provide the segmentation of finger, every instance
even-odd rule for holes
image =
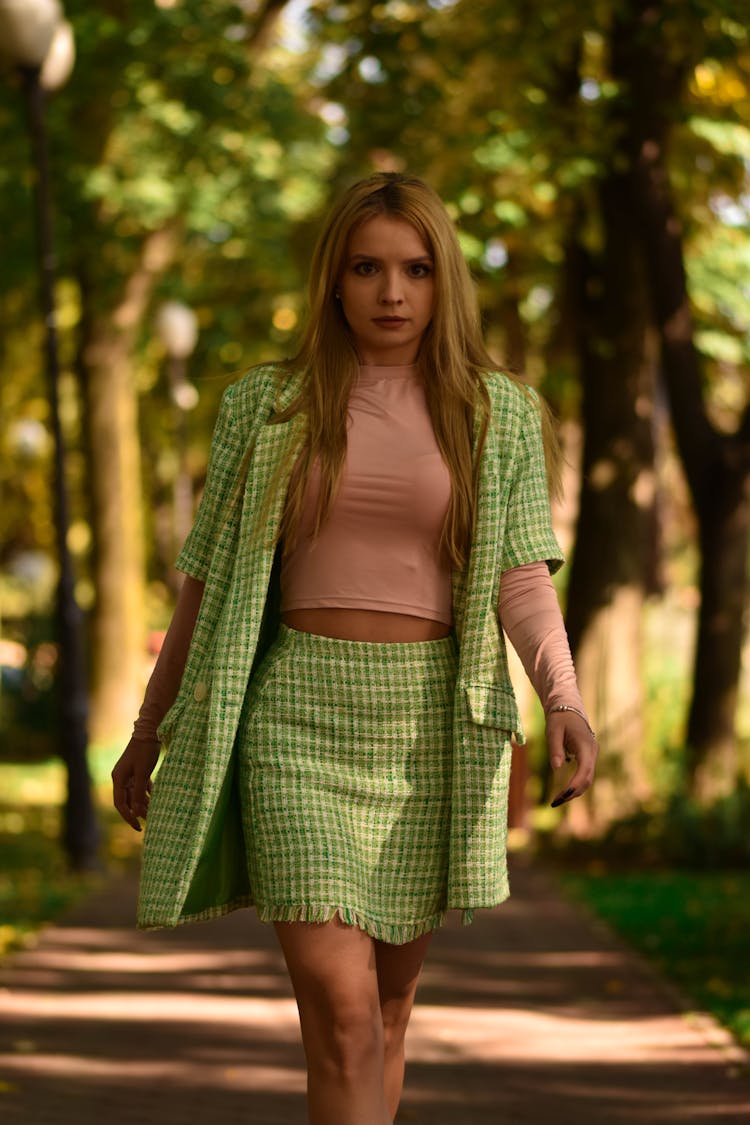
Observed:
[[[591,785],[593,781],[598,753],[598,745],[595,740],[588,738],[582,738],[575,736],[566,741],[566,749],[576,764],[576,770],[570,783],[582,792]]]
[[[113,803],[118,812],[122,815],[122,809],[125,803],[125,788],[127,781],[127,771],[123,767],[122,762],[118,762],[113,769],[111,773],[113,792]]]
[[[556,795],[551,803],[551,807],[556,807],[583,795],[590,787],[593,781],[593,763],[579,762],[577,768],[565,789]]]
[[[134,772],[133,783],[131,795],[131,808],[134,816],[145,817],[147,809],[147,788],[148,778],[144,770],[136,768]]]
[[[576,795],[574,787],[571,786],[557,794],[557,795],[550,803],[550,807],[556,808],[572,799]]]
[[[115,784],[113,793],[114,805],[120,816],[135,830],[141,832],[141,827],[131,807],[131,803],[132,785],[119,782]]]
[[[138,822],[134,805],[135,778],[134,771],[131,763],[120,761],[115,767],[112,773],[113,781],[113,795],[115,807],[126,822],[137,831],[141,831],[141,827]]]
[[[547,729],[547,739],[549,760],[551,765],[554,769],[560,768],[563,764],[565,760],[564,726],[557,724]]]

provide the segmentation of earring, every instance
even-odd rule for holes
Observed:
[[[341,296],[340,292],[337,288],[334,293],[334,295],[335,299],[339,301],[341,300]]]

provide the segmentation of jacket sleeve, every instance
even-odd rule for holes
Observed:
[[[539,409],[530,398],[524,398],[516,456],[516,462],[506,518],[501,568],[503,572],[535,561],[546,561],[552,574],[563,564],[564,557],[552,529],[552,524]]]
[[[239,426],[233,412],[233,385],[224,392],[213,434],[205,485],[192,529],[188,535],[175,563],[176,569],[202,581],[206,580],[213,554],[219,538],[219,533],[234,501],[245,444],[243,427]]]

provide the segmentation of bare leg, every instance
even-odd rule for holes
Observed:
[[[325,924],[275,923],[296,997],[308,1070],[308,1112],[311,1125],[391,1125],[392,1119],[385,1102],[383,1033],[373,939],[356,927],[345,925],[337,917]]]
[[[394,1118],[397,1111],[403,1087],[405,1061],[404,1050],[404,1037],[411,1013],[418,980],[432,934],[428,933],[413,941],[399,946],[375,941],[375,952],[380,1002],[384,1034],[384,1079],[386,1100],[389,1114]]]

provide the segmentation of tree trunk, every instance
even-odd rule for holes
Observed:
[[[689,41],[691,52],[675,58],[672,45],[660,38],[660,5],[653,0],[634,0],[625,14],[632,35],[614,37],[613,70],[628,91],[629,121],[627,153],[632,172],[632,198],[647,256],[647,275],[660,336],[661,362],[679,450],[697,514],[701,554],[701,603],[694,668],[692,700],[687,723],[687,778],[693,793],[704,800],[732,790],[737,773],[734,725],[747,599],[748,485],[750,481],[750,410],[746,413],[736,434],[720,433],[711,424],[704,404],[700,363],[693,339],[693,326],[686,280],[681,225],[673,204],[666,155],[670,126],[670,107],[679,103],[686,76],[700,57],[700,34]],[[625,42],[638,42],[637,50],[626,50]]]
[[[694,670],[694,686],[687,726],[687,772],[693,794],[706,802],[734,790],[738,770],[734,721],[737,704],[747,593],[746,575],[748,532],[750,527],[746,469],[740,474],[723,458],[718,465],[717,484],[712,500],[700,515],[701,565],[701,596]]]
[[[648,154],[649,146],[644,147],[638,178],[645,236],[652,247],[650,274],[661,335],[662,364],[678,445],[698,519],[701,556],[700,585],[701,598],[691,700],[687,724],[687,778],[692,794],[706,801],[732,790],[737,776],[736,743],[734,719],[741,666],[745,611],[748,596],[747,551],[749,525],[748,486],[750,479],[750,429],[747,416],[736,435],[715,432],[705,411],[685,278],[679,226],[666,193],[666,174]]]
[[[526,373],[527,346],[526,335],[526,328],[520,313],[519,305],[523,295],[521,288],[521,260],[519,251],[512,249],[509,253],[505,271],[506,281],[498,310],[497,321],[501,341],[502,355],[502,362],[513,371],[522,374]]]
[[[137,335],[156,281],[168,264],[175,249],[174,228],[166,228],[146,238],[139,265],[125,286],[121,301],[111,315],[95,315],[81,350],[91,468],[90,482],[93,513],[96,602],[92,622],[91,651],[92,662],[91,731],[95,740],[119,739],[128,733],[139,708],[144,688],[145,632],[144,552],[137,392],[133,377],[133,356]]]
[[[574,803],[568,811],[568,827],[579,835],[599,830],[615,818],[631,812],[649,795],[650,786],[641,757],[644,733],[641,630],[643,602],[655,585],[656,528],[653,423],[653,359],[649,347],[649,311],[646,299],[642,256],[633,226],[626,181],[615,172],[600,184],[600,207],[605,243],[595,258],[579,244],[569,248],[568,276],[578,279],[577,321],[583,394],[582,413],[585,433],[576,546],[569,580],[566,621],[582,694],[603,750],[593,796]]]

